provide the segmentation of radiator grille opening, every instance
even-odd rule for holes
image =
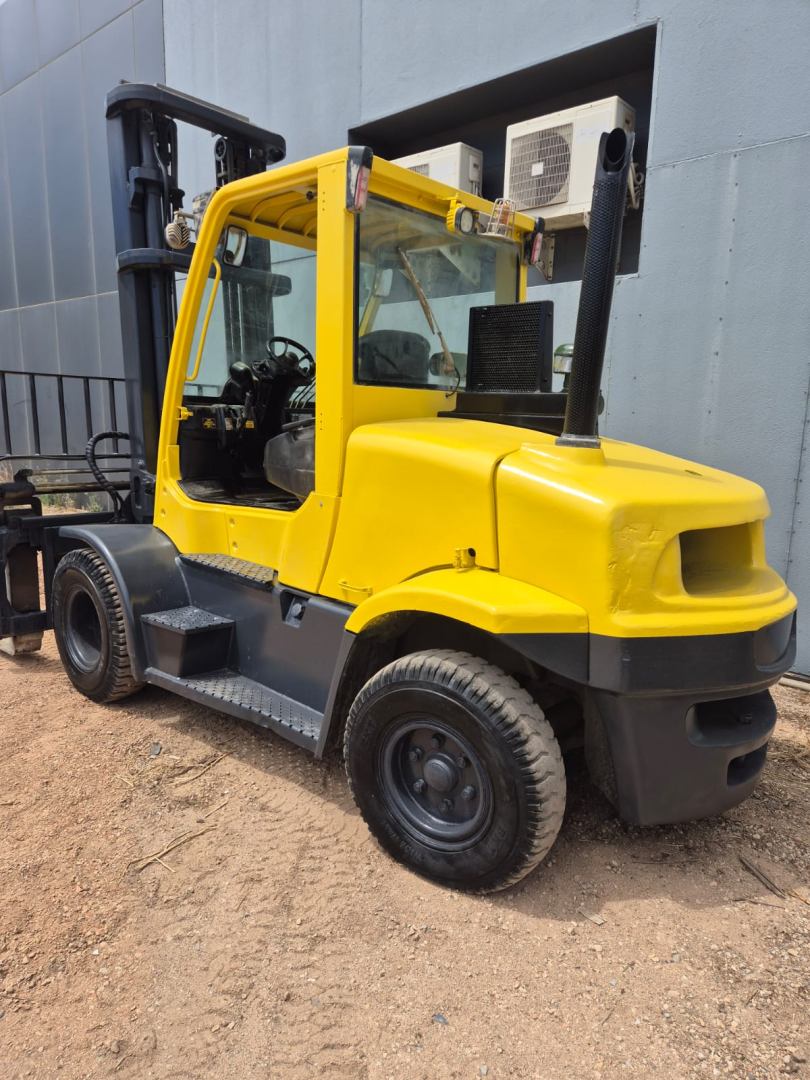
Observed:
[[[686,592],[695,595],[718,595],[739,590],[749,583],[753,574],[751,525],[746,524],[689,531],[680,534],[681,572],[683,586]]]

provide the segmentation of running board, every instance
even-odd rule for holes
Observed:
[[[206,570],[235,579],[240,583],[271,591],[275,583],[276,573],[274,569],[253,562],[222,554],[182,554],[179,561],[188,567]]]
[[[189,677],[171,675],[150,666],[145,673],[148,682],[199,703],[241,719],[245,719],[269,729],[300,746],[315,752],[323,721],[322,713],[229,669],[223,669]]]

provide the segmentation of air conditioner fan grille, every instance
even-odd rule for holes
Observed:
[[[568,197],[573,129],[573,124],[565,124],[515,137],[511,142],[510,183],[509,195],[518,210],[534,207],[564,203]]]

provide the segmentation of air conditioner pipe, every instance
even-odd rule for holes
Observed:
[[[602,133],[599,146],[578,311],[563,431],[557,441],[559,445],[598,447],[597,426],[601,379],[613,292],[620,248],[628,180],[635,135],[616,127],[611,133]]]

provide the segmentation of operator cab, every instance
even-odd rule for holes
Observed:
[[[342,443],[358,423],[407,417],[466,416],[533,427],[546,425],[537,403],[550,396],[550,304],[525,304],[523,249],[515,236],[494,236],[477,227],[462,232],[451,224],[442,199],[437,204],[442,213],[409,204],[415,184],[409,173],[402,200],[371,191],[361,211],[350,217],[354,256],[341,264],[335,261],[333,245],[321,253],[321,297],[317,293],[318,225],[347,222],[346,206],[326,212],[319,202],[316,178],[234,209],[221,231],[198,308],[188,358],[183,398],[184,422],[179,425],[179,485],[195,501],[295,511],[315,489],[316,363],[328,363],[325,402],[332,402]],[[316,334],[329,357],[316,357]],[[517,416],[533,399],[534,416]],[[321,432],[327,416],[322,407],[316,426]],[[504,399],[511,391],[520,409]]]
[[[219,240],[200,304],[189,357],[183,404],[191,414],[179,428],[180,482],[187,496],[200,501],[295,510],[314,488],[317,201],[311,190],[277,195],[263,209],[263,220],[272,215],[279,227],[228,225]],[[517,301],[520,284],[519,245],[449,231],[443,218],[373,196],[356,222],[356,348],[354,378],[356,385],[438,391],[436,410],[466,383],[470,309]]]
[[[314,486],[315,286],[316,257],[314,192],[278,197],[278,215],[284,220],[285,230],[228,225],[217,246],[199,310],[190,353],[183,398],[183,407],[191,413],[180,427],[180,483],[188,496],[200,501],[295,510]]]

